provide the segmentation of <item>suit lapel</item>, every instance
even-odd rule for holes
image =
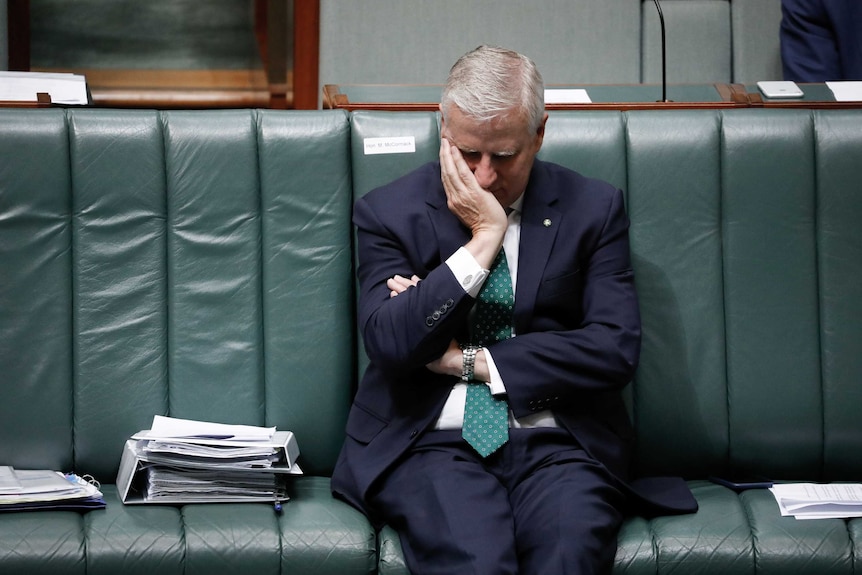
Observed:
[[[536,160],[524,198],[521,217],[521,231],[518,264],[518,274],[514,315],[516,332],[524,332],[532,315],[539,286],[543,277],[545,268],[561,224],[561,213],[554,207],[559,190],[553,189],[546,183],[545,171],[542,166],[541,162]]]

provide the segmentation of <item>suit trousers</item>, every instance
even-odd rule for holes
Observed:
[[[461,437],[461,430],[427,431],[401,461],[385,475],[370,499],[374,508],[399,533],[407,565],[413,575],[439,574],[522,575],[551,575],[611,573],[626,498],[615,479],[603,466],[590,457],[566,430],[557,428],[510,429],[510,442],[484,460]]]

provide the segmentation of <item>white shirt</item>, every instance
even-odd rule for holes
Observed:
[[[445,263],[468,294],[476,298],[489,272],[480,266],[466,248],[460,247]],[[523,196],[512,205],[513,210],[508,217],[508,225],[503,241],[503,245],[512,281],[513,292],[516,290],[517,280],[520,234],[520,208],[523,200]],[[466,398],[467,383],[458,381],[454,386],[434,426],[437,430],[462,428]],[[548,410],[537,412],[516,420],[510,409],[509,418],[510,428],[531,427],[558,427],[552,412]],[[490,352],[483,348],[490,375],[491,382],[486,382],[494,396],[506,394],[506,388]]]

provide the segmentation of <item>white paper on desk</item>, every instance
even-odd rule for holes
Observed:
[[[213,459],[245,459],[260,458],[265,459],[277,455],[277,449],[272,445],[262,442],[231,442],[231,445],[225,445],[225,441],[208,445],[197,442],[188,443],[176,440],[165,441],[159,440],[149,440],[142,450],[147,453],[163,453],[177,456],[196,457],[201,457]]]
[[[770,490],[776,499],[782,516],[794,516],[799,519],[839,518],[862,517],[862,484],[829,484],[797,483],[795,484],[775,484]]]
[[[82,481],[72,481],[59,472],[48,470],[14,470],[15,475],[22,487],[15,492],[0,494],[0,504],[4,505],[26,503],[60,501],[90,497],[101,497],[102,493],[94,486]]]
[[[142,430],[131,437],[136,456],[149,460],[163,459],[164,453],[152,452],[147,448],[154,443],[172,443],[180,446],[188,453],[174,456],[184,459],[184,465],[196,465],[204,467],[211,467],[218,461],[231,461],[231,458],[215,458],[208,455],[209,448],[226,449],[236,448],[235,454],[243,452],[244,456],[234,457],[236,461],[248,459],[245,454],[255,457],[256,453],[275,449],[277,456],[268,458],[272,465],[266,468],[276,472],[284,473],[294,465],[300,453],[299,447],[294,434],[289,431],[275,431],[271,440],[248,440],[212,439],[205,437],[188,437],[180,438],[156,436],[151,430]]]
[[[22,485],[11,466],[0,466],[0,493],[9,492],[15,493],[21,491]]]
[[[546,89],[544,93],[545,104],[566,104],[591,103],[591,100],[586,90],[582,89]]]
[[[151,436],[161,438],[174,438],[178,439],[187,438],[220,439],[234,441],[271,441],[277,427],[264,427],[224,424],[182,419],[155,415],[150,432]]]
[[[832,91],[836,101],[862,101],[862,81],[847,81],[845,82],[826,82],[827,87]]]
[[[59,104],[86,105],[88,101],[85,76],[67,73],[51,73],[3,71],[0,75],[0,101],[36,102],[37,98],[37,93],[41,92],[50,94],[52,103]]]

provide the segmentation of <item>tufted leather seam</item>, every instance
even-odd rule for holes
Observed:
[[[656,535],[654,528],[654,520],[650,519],[647,523],[647,527],[648,533],[653,551],[654,563],[654,572],[658,575],[659,563],[660,559],[659,552],[659,547]]]
[[[751,508],[742,492],[736,496],[741,506],[747,522],[750,539],[753,567],[755,575],[758,573],[759,553],[756,534],[753,528],[754,524],[754,519]]]

